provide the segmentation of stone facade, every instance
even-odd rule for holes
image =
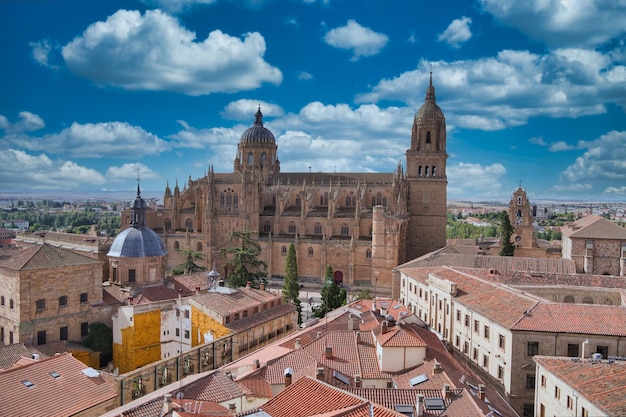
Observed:
[[[401,263],[445,246],[446,228],[446,128],[444,114],[437,105],[431,79],[424,103],[415,115],[409,148],[406,153],[406,173],[400,163],[394,173],[343,173],[281,172],[277,146],[272,132],[263,127],[261,110],[257,112],[254,126],[245,131],[239,143],[232,173],[215,173],[211,167],[206,176],[195,180],[189,179],[181,191],[177,182],[173,191],[167,186],[165,191],[163,209],[146,213],[147,225],[161,235],[168,252],[167,265],[171,267],[182,263],[182,257],[176,250],[185,249],[206,253],[206,268],[216,262],[219,270],[224,261],[218,254],[232,232],[247,229],[257,233],[262,250],[260,258],[267,263],[269,276],[284,276],[287,249],[291,243],[295,244],[300,276],[322,280],[326,265],[333,266],[335,282],[346,284],[362,284],[391,288],[391,269]],[[125,211],[122,220],[125,227],[131,223],[130,211]],[[227,279],[228,271],[222,269],[220,273]]]
[[[22,343],[35,346],[58,341],[79,341],[87,334],[89,322],[104,320],[107,325],[106,314],[102,310],[91,306],[102,304],[102,262],[47,244],[43,244],[23,249],[10,258],[0,262],[0,324],[3,344]]]
[[[600,216],[588,215],[574,222],[569,223],[562,227],[562,257],[575,261],[577,272],[590,274],[624,276],[626,275],[626,229]]]

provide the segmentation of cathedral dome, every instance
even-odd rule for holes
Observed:
[[[244,131],[241,137],[240,143],[249,144],[257,143],[260,144],[275,144],[275,138],[272,132],[268,129],[263,126],[262,115],[261,111],[260,106],[255,116],[255,121],[253,126]]]
[[[151,229],[144,227],[139,228],[131,227],[121,232],[115,239],[107,256],[116,257],[150,257],[165,256],[167,253],[160,237]]]

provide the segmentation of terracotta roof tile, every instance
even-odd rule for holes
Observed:
[[[83,372],[87,367],[69,354],[60,354],[25,366],[19,367],[0,373],[0,415],[31,416],[40,415],[44,409],[46,416],[65,416],[75,414],[117,397],[114,389],[95,371],[96,376],[92,377],[88,376]],[[29,381],[34,385],[27,387],[23,381]],[[54,372],[58,373],[58,378],[50,374]]]
[[[626,309],[616,306],[589,304],[551,303],[540,303],[520,319],[511,329],[514,330],[584,334],[620,336],[626,336]]]
[[[603,239],[622,240],[626,239],[626,229],[611,221],[601,216],[593,215],[588,215],[574,222],[566,224],[561,229],[563,235],[572,238],[579,238],[583,239],[587,238],[592,239]]]
[[[573,361],[572,358],[534,356],[535,362],[568,384],[577,392],[602,410],[609,416],[626,416],[626,361],[609,362],[605,360],[594,362],[588,360],[580,361]]]
[[[238,332],[246,330],[280,317],[296,311],[296,307],[292,304],[288,303],[283,303],[268,309],[261,312],[238,320],[232,321],[225,326],[234,332]]]
[[[252,396],[253,395],[259,397],[271,398],[273,395],[270,383],[264,378],[260,374],[255,374],[246,377],[246,378],[236,381],[238,382],[246,387]]]
[[[206,377],[184,387],[184,397],[205,401],[222,402],[241,397],[245,395],[249,392],[246,387],[232,380],[231,377],[221,370],[217,370]]]
[[[5,268],[11,270],[19,271],[43,269],[47,269],[59,267],[66,267],[82,265],[102,264],[102,262],[74,252],[45,243],[41,245],[36,245],[13,253],[11,257],[6,259],[0,260],[0,268]]]
[[[17,344],[5,345],[0,345],[0,369],[5,369],[12,366],[14,364],[22,357],[31,358],[34,353],[40,355],[40,359],[44,359],[48,356],[33,347],[27,347],[22,343],[15,343]]]
[[[382,346],[391,347],[427,347],[426,343],[416,334],[408,329],[411,328],[404,328],[403,325],[398,325],[391,327],[389,327],[386,333],[382,333],[378,327],[376,334],[378,343]]]

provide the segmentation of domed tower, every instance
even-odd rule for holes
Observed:
[[[275,174],[280,173],[280,164],[277,158],[277,147],[273,133],[268,129],[263,126],[263,116],[259,105],[253,126],[244,131],[238,145],[238,153],[234,163],[234,170],[248,176],[255,176],[262,180],[268,180]]]
[[[446,152],[446,127],[444,114],[436,102],[431,71],[430,76],[430,83],[426,91],[425,102],[418,110],[414,118],[412,129],[411,146],[406,152],[406,172],[409,189],[408,211],[410,216],[407,247],[407,261],[445,246],[446,242],[447,185],[446,168],[446,161],[448,156]]]
[[[109,262],[109,281],[112,283],[127,286],[139,287],[150,284],[160,283],[165,275],[165,257],[167,253],[161,239],[153,230],[146,227],[146,216],[147,204],[140,194],[140,188],[138,183],[137,196],[133,203],[131,210],[131,226],[120,233],[115,239],[107,255]]]

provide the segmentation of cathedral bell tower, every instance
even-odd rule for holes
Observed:
[[[406,173],[409,186],[408,211],[410,216],[407,247],[407,261],[446,246],[447,183],[446,170],[446,161],[448,156],[446,152],[446,127],[444,114],[436,102],[431,71],[429,85],[426,91],[425,103],[417,110],[412,127],[411,146],[406,152]]]

